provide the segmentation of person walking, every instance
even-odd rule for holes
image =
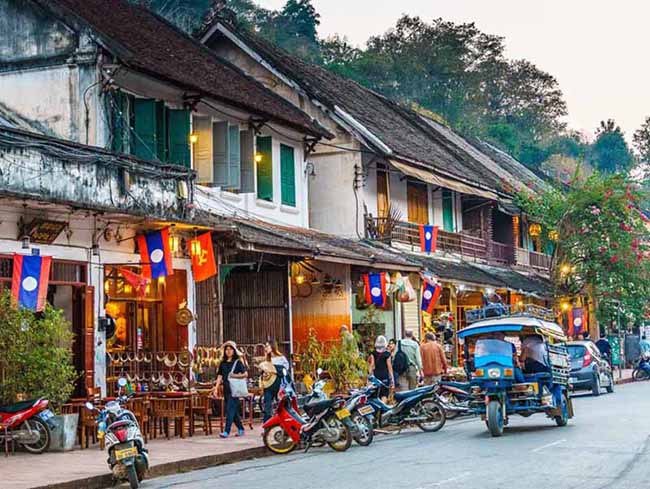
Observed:
[[[430,331],[425,334],[425,343],[421,346],[422,368],[425,385],[431,385],[440,382],[442,375],[447,372],[448,366],[445,354],[443,348],[437,340],[436,335]]]
[[[400,389],[403,390],[411,390],[416,388],[418,384],[418,377],[422,375],[422,363],[420,345],[415,341],[412,330],[407,330],[405,333],[405,338],[398,342],[398,349],[402,350],[406,356],[408,365],[405,372],[400,375],[399,381]]]
[[[393,369],[393,377],[395,386],[397,386],[399,381],[399,375],[395,368],[395,355],[397,351],[397,343],[395,339],[391,338],[388,343],[387,349],[391,356],[391,361]]]
[[[245,379],[248,377],[247,368],[245,361],[245,355],[237,350],[236,342],[228,341],[223,344],[223,357],[218,368],[217,377],[213,391],[215,398],[219,387],[223,384],[223,401],[225,405],[226,419],[225,427],[223,432],[218,435],[222,438],[228,438],[233,422],[238,429],[237,436],[243,436],[245,432],[240,413],[240,405],[239,398],[233,396],[230,384],[230,379]]]
[[[271,418],[273,402],[276,398],[280,388],[282,376],[284,375],[283,370],[289,371],[289,363],[287,359],[278,348],[277,340],[270,340],[264,346],[266,358],[260,365],[260,369],[262,373],[260,382],[263,389],[263,421],[265,422]]]
[[[375,343],[375,349],[368,358],[369,375],[375,377],[388,387],[382,386],[379,390],[379,398],[385,398],[390,395],[390,389],[394,389],[395,386],[391,355],[387,348],[388,342],[384,336],[377,336]]]

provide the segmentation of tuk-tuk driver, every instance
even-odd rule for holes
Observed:
[[[532,335],[524,338],[522,344],[522,351],[521,360],[523,363],[525,372],[530,374],[548,371],[546,346],[542,338],[536,335]]]

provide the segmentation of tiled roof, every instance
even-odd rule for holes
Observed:
[[[273,93],[229,63],[219,58],[211,51],[160,17],[143,7],[132,4],[125,0],[32,0],[58,15],[62,21],[89,27],[120,62],[130,68],[175,85],[182,89],[200,94],[312,135],[324,136],[329,134],[306,114],[282,98]]]
[[[290,54],[243,28],[221,24],[286,77],[298,83],[307,94],[332,110],[339,108],[346,112],[392,151],[387,157],[419,164],[433,171],[477,187],[486,188],[505,194],[511,193],[515,182],[522,186],[539,186],[542,181],[514,159],[506,165],[496,161],[453,131],[424,117],[351,80],[337,75],[319,66],[308,63]],[[383,152],[378,145],[373,149]],[[372,140],[366,140],[368,144],[373,145]]]

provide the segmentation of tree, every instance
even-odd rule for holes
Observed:
[[[588,295],[597,302],[599,320],[607,321],[615,316],[619,301],[622,309],[635,318],[640,319],[648,314],[646,299],[650,291],[650,250],[646,220],[638,207],[644,200],[644,194],[622,174],[600,174],[596,173],[585,180],[575,182],[566,192],[555,189],[536,195],[524,192],[517,195],[516,202],[534,221],[542,224],[546,235],[552,230],[558,233],[551,274],[558,296]]]
[[[613,119],[609,119],[607,122],[601,121],[600,126],[596,132],[596,139],[591,149],[590,160],[594,165],[598,169],[602,172],[610,173],[619,172],[626,172],[630,170],[634,162],[634,157],[629,148],[625,140],[623,132]]]
[[[641,161],[645,163],[650,163],[650,116],[645,118],[645,120],[639,129],[635,132],[633,136],[633,140],[634,146],[638,154]]]
[[[320,47],[316,29],[320,23],[320,17],[310,0],[288,0],[284,7],[278,12],[272,13],[265,24],[259,25],[259,33],[282,48],[312,62],[320,62]]]

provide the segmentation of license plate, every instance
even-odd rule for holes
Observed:
[[[569,380],[570,383],[576,383],[578,379],[576,378],[578,377],[570,377]]]
[[[119,461],[128,458],[137,456],[138,452],[136,447],[131,447],[131,448],[120,450],[115,450],[115,457],[117,461]]]
[[[45,409],[39,413],[39,417],[44,421],[47,421],[53,417],[54,417],[54,413],[48,409]]]
[[[359,414],[363,415],[363,416],[374,413],[374,408],[371,406],[363,406],[358,409]]]
[[[335,413],[338,419],[343,419],[347,418],[351,416],[351,413],[346,409],[344,408],[339,410]]]

